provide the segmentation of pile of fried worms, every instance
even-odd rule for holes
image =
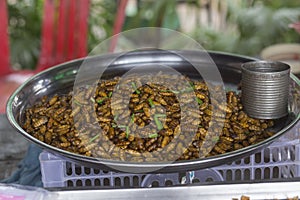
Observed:
[[[173,83],[172,89],[165,86],[160,80],[145,83],[141,80],[147,79],[147,75],[137,77],[129,78],[122,82],[122,88],[119,87],[121,79],[120,77],[99,81],[96,85],[85,86],[64,95],[54,95],[50,97],[45,96],[38,102],[26,109],[23,127],[28,133],[43,142],[58,148],[81,155],[107,159],[138,162],[148,162],[197,159],[231,152],[254,144],[271,137],[274,133],[267,130],[275,124],[272,120],[256,119],[250,117],[244,112],[240,94],[234,91],[224,92],[223,87],[216,85],[212,87],[215,94],[224,93],[226,103],[220,102],[219,98],[211,95],[208,85],[203,81],[184,78],[188,85],[179,84],[182,77],[171,75],[165,75],[163,80]]]

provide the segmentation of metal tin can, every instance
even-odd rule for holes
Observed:
[[[289,80],[290,80],[290,66],[284,63],[275,61],[253,61],[242,64],[241,68],[242,70],[242,83],[241,87],[242,91],[242,101],[244,108],[245,112],[251,117],[261,119],[277,119],[286,116],[288,112]]]

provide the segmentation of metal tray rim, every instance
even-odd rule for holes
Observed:
[[[176,171],[183,168],[188,169],[195,168],[196,165],[200,167],[209,161],[217,162],[231,158],[233,155],[237,157],[244,155],[250,152],[254,152],[257,148],[262,147],[268,145],[287,131],[291,129],[300,119],[300,114],[297,115],[293,121],[273,136],[263,141],[253,145],[231,152],[207,158],[194,160],[174,162],[170,164],[171,163],[128,163],[119,161],[115,161],[90,157],[83,156],[60,149],[57,148],[42,142],[38,140],[24,131],[20,126],[13,115],[12,111],[13,107],[13,102],[16,96],[23,88],[27,84],[37,78],[42,74],[48,73],[50,71],[56,68],[59,68],[69,64],[72,64],[83,61],[85,59],[77,59],[53,67],[37,74],[28,80],[19,87],[11,96],[8,101],[7,106],[7,117],[10,123],[24,136],[31,141],[50,151],[55,154],[60,153],[69,158],[78,161],[82,163],[90,163],[96,166],[100,164],[102,166],[112,166],[130,168],[138,169],[149,168],[163,168],[159,171],[163,172],[167,172],[171,171],[167,168],[171,168]],[[245,59],[258,60],[255,58],[228,53],[218,52],[209,52],[213,54],[218,54],[227,56],[240,57]],[[291,79],[298,85],[300,85],[300,80],[295,76],[291,73]],[[103,55],[104,59],[107,56],[115,56],[115,54],[110,54],[106,55]],[[189,166],[195,166],[193,167],[187,167]],[[217,164],[211,165],[213,166]]]

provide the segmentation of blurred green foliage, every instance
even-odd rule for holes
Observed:
[[[89,24],[88,47],[89,52],[90,51],[97,45],[102,41],[111,36],[113,32],[113,26],[115,17],[117,10],[117,1],[113,0],[104,0],[98,1],[100,0],[94,1],[92,0],[91,3],[90,7]]]
[[[276,10],[282,8],[293,8],[298,7],[300,6],[300,2],[296,0],[252,0],[251,5],[249,6],[254,6],[260,4],[261,4],[271,9]]]
[[[8,0],[9,29],[11,62],[13,68],[18,69],[33,69],[37,66],[38,58],[40,53],[41,31],[43,12],[43,6],[44,0]],[[90,50],[97,44],[108,37],[112,34],[113,24],[114,19],[117,7],[117,2],[114,0],[92,0],[90,9],[88,39],[88,49]]]
[[[300,20],[300,1],[290,0],[240,0],[239,4],[232,3],[232,0],[223,0],[227,2],[228,9],[227,16],[227,27],[221,31],[215,29],[211,26],[196,25],[193,31],[187,34],[202,44],[205,49],[223,51],[255,56],[258,55],[262,48],[275,43],[294,42],[300,42],[300,36],[293,30],[288,28],[288,24]],[[31,69],[36,66],[40,50],[41,26],[43,7],[43,0],[8,0],[9,18],[9,27],[11,54],[11,62],[14,68],[26,68]],[[175,0],[161,0],[157,1],[143,0],[138,1],[137,9],[128,14],[126,18],[123,30],[127,30],[140,27],[163,27],[172,29],[182,31],[176,7],[179,1]],[[99,43],[112,35],[114,19],[117,11],[117,0],[91,0],[91,6],[89,20],[88,49],[90,51]],[[200,8],[201,0],[187,0],[179,2]]]
[[[11,64],[16,69],[24,68],[22,69],[32,69],[36,65],[39,54],[40,39],[41,27],[42,10],[43,4],[42,0],[16,0],[14,1],[8,1],[9,28],[10,44]]]
[[[138,6],[137,12],[133,15],[131,16],[127,16],[123,29],[124,30],[128,30],[141,27],[162,27],[172,29],[177,31],[180,27],[178,16],[176,12],[176,5],[177,1],[171,0],[160,0],[158,1],[139,1]]]
[[[241,1],[241,4],[234,4],[231,0],[227,0],[228,9],[227,18],[227,22],[228,28],[221,32],[210,27],[202,27],[194,30],[191,36],[201,43],[204,48],[211,50],[224,51],[253,56],[258,56],[260,52],[263,48],[276,43],[300,43],[300,36],[292,29],[288,27],[290,23],[295,22],[300,20],[300,1],[265,0],[247,1]]]

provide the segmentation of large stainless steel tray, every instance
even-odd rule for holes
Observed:
[[[139,172],[157,170],[160,172],[167,172],[182,171],[205,168],[223,164],[243,157],[251,154],[259,150],[272,142],[294,126],[298,121],[300,117],[299,113],[300,103],[300,81],[295,76],[291,74],[291,86],[289,108],[289,115],[279,120],[275,128],[277,133],[273,136],[261,142],[243,149],[220,155],[202,159],[169,163],[136,163],[116,161],[95,158],[83,156],[65,151],[46,144],[33,137],[21,128],[24,118],[24,110],[45,95],[50,96],[57,93],[66,93],[71,90],[74,84],[75,77],[81,65],[85,60],[81,59],[74,61],[62,64],[42,72],[31,78],[16,90],[10,98],[7,105],[7,116],[11,124],[24,136],[31,141],[50,152],[61,155],[69,159],[82,163],[91,167],[99,167],[105,169],[113,169],[121,167],[124,171]],[[133,67],[140,64],[161,64],[169,66],[182,73],[190,76],[194,76],[195,72],[189,63],[196,63],[208,70],[212,61],[207,59],[207,54],[199,51],[168,51],[148,50],[150,51],[134,52],[120,57],[120,54],[111,54],[87,58],[88,62],[93,64],[84,72],[91,77],[99,78],[94,72],[96,68],[109,62],[113,61],[107,71],[104,75],[111,76],[121,75]],[[209,55],[216,64],[224,82],[226,87],[237,90],[241,79],[241,71],[240,66],[242,63],[255,60],[254,58],[217,52],[210,52]],[[188,62],[177,54],[188,58]]]

